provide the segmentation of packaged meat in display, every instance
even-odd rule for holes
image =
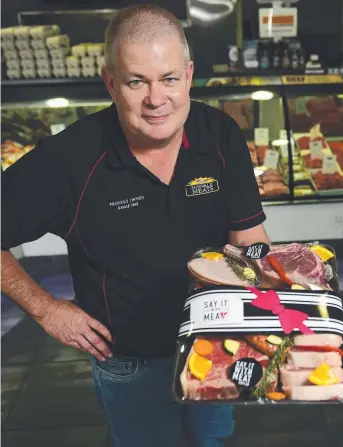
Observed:
[[[190,279],[190,292],[185,304],[179,333],[177,354],[175,360],[173,390],[177,400],[183,402],[209,402],[213,401],[237,404],[326,402],[343,403],[343,376],[342,361],[343,309],[339,291],[335,253],[331,247],[316,242],[305,244],[295,243],[269,246],[263,243],[254,244],[248,247],[236,247],[229,244],[220,249],[206,248],[196,253],[188,264]]]

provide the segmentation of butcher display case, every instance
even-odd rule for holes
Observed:
[[[248,145],[262,200],[266,202],[292,202],[302,200],[321,200],[343,198],[343,81],[341,77],[342,82],[304,85],[294,85],[294,79],[273,78],[249,77],[234,77],[205,80],[195,79],[191,94],[192,98],[220,109],[234,118],[242,130]],[[93,89],[91,99],[89,94],[87,82],[83,83],[70,81],[67,85],[70,94],[74,86],[79,89],[76,96],[64,94],[64,98],[50,98],[55,88],[58,95],[61,84],[67,94],[66,87],[62,81],[55,85],[41,81],[32,86],[33,81],[18,82],[16,89],[13,81],[4,84],[5,101],[2,106],[2,169],[5,170],[19,158],[33,148],[39,139],[57,133],[84,115],[95,112],[111,104],[103,89],[98,97],[94,93],[94,85],[100,88],[102,80],[98,79],[95,84],[89,81]],[[19,95],[24,87],[26,95]],[[18,101],[19,96],[25,100]],[[331,79],[328,75],[322,78]]]

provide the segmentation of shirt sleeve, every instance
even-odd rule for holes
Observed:
[[[61,153],[49,138],[38,143],[36,147],[17,161],[2,173],[2,225],[1,248],[7,250],[23,243],[35,240],[49,232],[62,237],[66,234],[71,217],[69,196],[67,191],[68,187],[65,177],[65,169],[61,157]]]
[[[247,144],[239,127],[235,121],[231,119],[231,125],[228,123],[231,128],[225,150],[225,174],[228,187],[227,192],[228,201],[229,229],[236,231],[245,230],[256,226],[264,222],[266,218],[262,206],[258,187],[249,151]]]

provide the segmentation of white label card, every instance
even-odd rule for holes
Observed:
[[[323,157],[323,166],[322,170],[323,174],[332,174],[336,173],[337,169],[337,156],[335,155],[327,155]]]
[[[255,128],[254,131],[254,138],[256,146],[268,146],[269,144],[269,129],[267,128]]]
[[[230,325],[236,325],[241,324],[244,320],[244,305],[242,300],[236,295],[223,293],[219,293],[207,294],[206,295],[197,297],[191,304],[190,311],[190,319],[196,327],[205,327],[209,325],[213,326]]]
[[[279,153],[276,151],[267,149],[265,153],[264,163],[264,167],[265,166],[270,169],[277,169],[279,157]]]
[[[310,148],[311,156],[312,160],[314,157],[315,159],[322,158],[323,152],[322,154],[323,146],[322,141],[311,141],[310,144]]]
[[[51,135],[55,135],[62,131],[66,128],[65,124],[54,124],[50,126],[51,134]]]

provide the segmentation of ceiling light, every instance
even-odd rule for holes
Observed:
[[[251,98],[258,101],[269,100],[273,98],[274,97],[274,93],[270,91],[266,91],[260,90],[258,91],[256,91],[251,94]]]
[[[54,108],[67,107],[69,104],[69,100],[65,98],[52,98],[47,100],[46,101],[46,105],[49,107]]]

